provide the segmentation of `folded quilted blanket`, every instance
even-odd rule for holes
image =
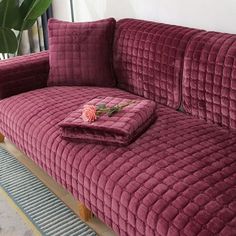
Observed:
[[[122,98],[112,97],[98,97],[91,100],[78,109],[74,111],[59,124],[61,128],[62,132],[62,137],[69,140],[81,142],[82,141],[92,143],[119,145],[128,145],[133,141],[147,129],[154,121],[156,117],[155,113],[156,105],[153,101],[144,99],[132,100]],[[102,107],[111,108],[115,106],[125,106],[121,110],[110,116],[107,114],[103,114],[97,117],[96,120],[91,120],[94,122],[89,122],[84,119],[82,115],[85,107],[91,106],[91,105],[96,107],[98,110],[102,105]]]

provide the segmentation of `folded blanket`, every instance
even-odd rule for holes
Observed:
[[[91,143],[107,144],[118,145],[128,145],[133,141],[147,129],[154,121],[156,117],[155,112],[156,106],[155,102],[146,99],[132,100],[122,98],[112,97],[98,97],[85,104],[79,109],[74,111],[59,124],[61,128],[62,132],[62,137],[70,140],[79,142],[83,141]],[[118,105],[121,106],[125,104],[129,104],[121,110],[109,117],[107,114],[103,114],[98,117],[95,121],[92,119],[93,122],[86,121],[82,115],[85,107],[89,105],[93,105],[97,108],[102,106],[111,107]]]

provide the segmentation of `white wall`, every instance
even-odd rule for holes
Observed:
[[[95,20],[112,16],[118,19],[127,17],[144,19],[192,27],[232,33],[236,33],[236,0],[74,0],[74,12],[76,21],[88,21]],[[57,18],[70,20],[70,12],[68,12],[69,4],[69,0],[54,0],[55,14]]]
[[[52,2],[53,12],[54,18],[55,18],[67,21],[71,21],[71,17],[70,2],[69,0],[53,0]]]

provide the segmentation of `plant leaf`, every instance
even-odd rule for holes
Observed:
[[[20,13],[19,7],[16,0],[3,0],[1,1],[0,2],[0,26],[2,27],[13,28],[17,25],[19,20],[20,20]]]
[[[29,6],[29,2],[30,4],[29,11],[27,13],[26,18],[31,20],[36,19],[44,13],[50,5],[52,1],[53,0],[24,0],[23,5],[25,1],[28,6]]]
[[[106,109],[106,105],[104,104],[99,104],[98,106],[97,104],[97,109]]]
[[[21,17],[17,25],[13,27],[15,28],[14,29],[19,31],[24,30],[30,29],[35,23],[37,19],[31,20],[27,20],[23,21],[25,20]]]
[[[0,48],[0,52],[3,53],[15,53],[17,49],[17,39],[15,34],[11,29],[0,27],[0,43],[1,41]]]
[[[19,30],[25,30],[31,28],[37,19],[39,17],[45,12],[50,5],[52,1],[53,0],[24,0],[22,4],[20,6],[20,12],[21,20],[19,23],[14,29]]]
[[[107,113],[108,117],[110,117],[115,114],[119,111],[119,107],[115,106],[114,106],[112,107],[111,107]]]

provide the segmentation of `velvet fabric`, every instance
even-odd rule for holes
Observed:
[[[236,162],[236,133],[193,117],[181,113],[162,105],[157,105],[157,120],[147,131],[134,142],[128,146],[124,147],[69,142],[62,139],[58,124],[70,113],[95,96],[112,96],[130,99],[138,99],[138,97],[121,90],[108,88],[80,87],[52,87],[36,90],[0,101],[0,110],[1,130],[5,135],[49,174],[89,208],[97,216],[122,236],[134,235],[139,236],[175,235],[188,236],[232,236],[236,234],[236,211],[235,207],[236,195],[236,178],[235,174]]]
[[[133,100],[115,97],[106,97],[101,97],[95,98],[90,101],[85,103],[78,109],[74,111],[62,121],[59,125],[62,130],[62,137],[72,141],[86,142],[91,143],[95,143],[109,145],[128,145],[145,131],[154,121],[156,117],[155,112],[156,106],[155,102],[148,100],[141,99]],[[128,102],[133,102],[125,108],[110,117],[106,113],[96,118],[98,119],[92,123],[84,121],[81,116],[82,116],[84,105],[89,105],[98,106],[103,103],[107,107],[112,107],[118,105],[122,105],[130,103]]]
[[[112,18],[107,19],[94,22],[82,23],[77,23],[65,22],[54,19],[50,19],[48,24],[49,32],[50,67],[50,74],[48,82],[48,86],[68,85],[70,86],[81,85],[110,87],[115,85],[112,62],[112,52],[113,38],[115,27],[115,20]]]
[[[181,83],[183,68],[184,54],[187,44],[193,35],[202,31],[184,27],[132,19],[124,19],[117,22],[117,27],[115,32],[114,53],[114,66],[118,82],[118,87],[130,92],[158,102],[162,104],[176,109],[180,106],[181,98]]]
[[[194,36],[188,45],[185,56],[183,87],[183,104],[185,111],[201,119],[204,119],[222,126],[236,130],[236,35],[213,32],[202,32]]]
[[[48,75],[49,72],[48,53],[46,50],[45,52],[30,54],[32,55],[27,55],[16,57],[6,60],[0,60],[0,100],[7,97],[25,92],[44,87],[46,87],[47,83]]]
[[[0,93],[2,98],[28,90],[33,90],[0,101],[0,129],[2,133],[78,199],[88,207],[98,217],[113,229],[118,235],[127,236],[236,236],[236,157],[235,104],[235,36],[210,32],[206,32],[179,27],[127,19],[120,21],[117,28],[114,49],[116,74],[121,88],[157,101],[156,122],[134,142],[124,147],[95,144],[75,143],[62,139],[58,126],[69,114],[77,109],[83,104],[98,96],[118,97],[124,99],[141,99],[141,97],[117,88],[110,88],[75,86],[56,86],[34,90],[38,87],[37,81],[45,81],[48,71],[48,57],[47,53],[28,56],[0,62]],[[175,111],[181,100],[183,96],[184,108],[188,114]],[[184,72],[183,95],[181,93],[182,72]]]

